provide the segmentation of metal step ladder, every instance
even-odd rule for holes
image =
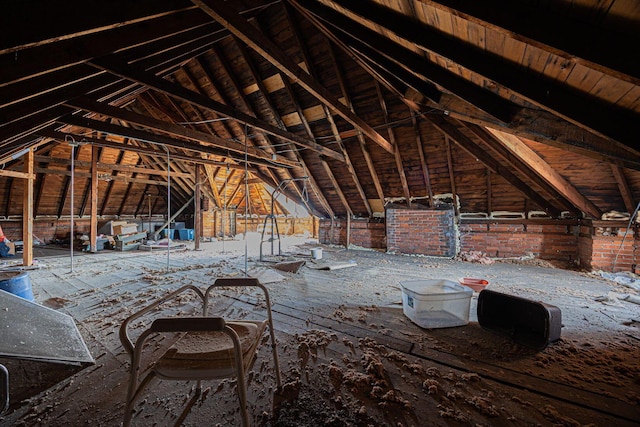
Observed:
[[[275,248],[274,249],[275,241],[279,242],[278,243],[278,251],[277,255],[280,256],[281,254],[281,240],[277,220],[274,214],[270,214],[265,217],[262,227],[260,247],[260,262],[264,261],[264,257],[263,248],[264,243],[271,243],[270,249],[271,247],[270,255],[273,256]],[[265,234],[268,229],[268,236],[265,240]]]

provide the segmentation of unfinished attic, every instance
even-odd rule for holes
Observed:
[[[423,426],[478,425],[594,425],[637,426],[640,422],[640,266],[640,148],[640,63],[635,60],[640,31],[640,4],[632,0],[488,0],[481,2],[442,0],[290,0],[58,1],[8,0],[0,17],[4,36],[0,40],[0,426],[96,425]],[[136,392],[148,372],[162,379]],[[193,366],[204,356],[207,363],[182,376],[177,372]],[[436,318],[443,311],[453,322]]]

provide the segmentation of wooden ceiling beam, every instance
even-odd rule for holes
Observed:
[[[628,42],[630,33],[624,29],[614,32],[563,16],[550,13],[524,3],[507,0],[486,0],[481,3],[475,2],[463,2],[455,0],[417,0],[423,3],[502,34],[507,38],[517,34],[519,40],[563,58],[570,63],[580,63],[614,77],[636,84],[640,84],[640,61],[628,61]],[[636,25],[635,37],[640,37],[640,33]],[[555,31],[547,31],[551,27]]]
[[[552,186],[566,198],[571,201],[574,206],[589,215],[596,219],[600,219],[602,212],[590,200],[580,193],[578,189],[565,179],[543,159],[516,136],[492,129],[487,130],[494,135],[499,142],[539,174],[546,182]]]
[[[97,120],[81,117],[68,115],[61,118],[58,121],[65,124],[81,127],[128,138],[159,143],[172,147],[200,153],[205,153],[223,157],[231,157],[244,162],[244,158],[240,154],[230,155],[229,151],[216,147],[200,145],[181,140],[176,139],[165,136],[123,126],[111,124]],[[249,157],[248,161],[252,164],[260,164],[264,166],[279,168],[285,166],[266,159],[258,159],[254,157]]]
[[[249,113],[257,117],[257,113],[252,106],[247,96],[242,89],[242,87],[237,77],[233,72],[230,65],[220,50],[215,47],[213,50],[220,63],[222,69],[230,80],[244,107]],[[303,197],[303,193],[296,180],[292,184],[299,197],[289,197],[295,200],[299,200],[304,204],[309,212],[313,212],[320,217],[319,210],[313,206]],[[311,176],[304,161],[300,156],[296,149],[292,155],[299,161],[306,176]],[[320,203],[327,213],[332,212],[327,202],[318,196]],[[268,135],[264,135],[268,145],[265,149],[277,152],[270,140]],[[278,188],[279,182],[284,179],[280,176],[278,179],[274,179],[272,184],[274,188]],[[286,179],[295,177],[288,171],[282,171],[289,173]],[[315,188],[315,191],[320,194],[319,189]]]
[[[323,104],[325,115],[328,121],[333,135],[345,159],[345,163],[348,171],[369,217],[372,217],[372,210],[349,155],[345,147],[338,128],[334,119],[328,107]],[[284,10],[295,40],[303,57],[303,62],[312,77],[318,81],[318,76],[306,45],[303,41],[297,19],[292,16],[294,10],[288,3],[284,3]],[[327,42],[326,45],[333,68],[337,70],[337,66],[330,43]],[[295,96],[288,81],[283,78],[283,80],[292,97]],[[299,102],[295,102],[296,106],[299,110],[298,114],[304,117],[304,114],[301,110]],[[305,126],[309,127],[309,132],[312,132],[306,119],[304,118]]]
[[[136,67],[128,65],[115,58],[111,59],[101,58],[90,62],[95,66],[123,78],[131,80],[165,94],[199,106],[203,108],[233,119],[242,124],[255,128],[296,144],[329,156],[337,160],[344,161],[342,155],[318,144],[313,141],[309,141],[294,134],[280,129],[212,99],[201,95],[149,73]]]
[[[444,116],[435,116],[430,118],[431,122],[435,126],[445,135],[451,140],[472,156],[477,159],[493,172],[499,175],[512,185],[526,197],[530,199],[551,215],[555,217],[560,214],[560,210],[554,206],[538,193],[514,174],[509,168],[503,166],[485,150],[476,144],[460,131]]]
[[[20,67],[10,64],[15,61],[14,55],[0,55],[0,67],[2,67],[3,78],[0,87],[8,85],[58,70],[68,70],[71,66],[83,63],[93,58],[127,50],[133,47],[144,46],[151,49],[149,44],[166,39],[171,39],[173,44],[179,41],[173,38],[179,34],[186,35],[192,39],[205,34],[210,34],[215,31],[227,31],[217,24],[213,24],[197,10],[187,10],[145,21],[96,33],[83,35],[22,50],[18,55]]]
[[[261,55],[284,73],[294,82],[298,84],[330,108],[332,112],[339,115],[348,122],[360,130],[389,153],[393,154],[393,146],[371,127],[342,104],[325,88],[312,78],[300,67],[296,64],[270,40],[262,34],[237,13],[228,11],[228,3],[224,5],[210,0],[191,0],[195,4]]]
[[[321,157],[320,160],[324,170],[330,181],[332,185],[332,189],[334,190],[338,197],[345,210],[348,217],[353,217],[353,212],[350,207],[349,203],[342,190],[339,183],[326,160],[326,159]]]
[[[632,215],[636,208],[632,191],[626,178],[623,169],[616,165],[611,165],[611,169],[616,181],[621,195],[628,213]]]
[[[77,134],[70,133],[51,130],[44,130],[37,133],[41,136],[63,142],[67,136],[73,136],[76,141],[84,140],[89,143],[99,146],[113,148],[120,150],[151,154],[157,154],[158,151],[129,144],[102,139],[95,138]],[[215,166],[226,166],[228,163],[177,153],[172,153],[171,158],[178,160],[186,161],[192,163],[207,164]],[[228,167],[240,169],[244,169],[244,167],[236,164],[230,164]]]
[[[438,90],[434,92],[433,82],[459,97],[503,122],[509,122],[517,108],[511,103],[490,92],[481,90],[478,86],[437,65],[430,62],[425,56],[410,50],[394,42],[356,21],[338,12],[332,8],[320,4],[312,0],[295,0],[294,3],[314,14],[305,13],[320,30],[331,38],[338,46],[349,50],[349,55],[353,57],[355,53],[362,55],[370,62],[366,66],[371,67],[371,63],[399,79],[404,83],[431,100],[436,105],[440,103],[444,94]],[[361,63],[365,60],[361,59],[356,62]],[[319,17],[322,21],[314,18]],[[421,85],[417,80],[422,81]]]
[[[113,164],[98,161],[97,166],[99,170],[106,170],[122,172],[126,172],[135,174],[166,176],[166,170],[161,170],[142,167],[138,167],[133,165],[125,165],[117,163]],[[38,155],[34,156],[34,157],[37,162],[44,164],[65,165],[65,166],[70,164],[70,160],[61,158]],[[78,160],[73,163],[77,169],[82,168],[91,168],[91,162]],[[189,173],[181,173],[173,172],[171,176],[182,177],[188,177]],[[123,154],[126,151],[122,150]]]
[[[379,82],[375,81],[376,90],[379,103],[384,116],[384,120],[389,137],[389,139],[394,146],[394,157],[404,196],[408,206],[411,207],[412,203],[410,190],[408,184],[399,147],[395,139],[395,135],[392,126],[389,125],[389,116],[385,100]]]
[[[537,169],[532,168],[531,164],[525,162],[519,157],[514,154],[490,132],[486,128],[468,123],[461,122],[466,127],[504,161],[508,163],[510,167],[525,176],[549,195],[549,198],[555,200],[567,210],[579,213],[574,204],[554,187],[549,184],[541,175]]]
[[[200,143],[203,142],[225,150],[228,150],[241,155],[245,154],[245,145],[209,134],[133,112],[94,101],[87,97],[81,97],[68,101],[67,105],[87,111],[92,112],[121,120],[158,131],[164,132],[177,137],[187,138],[192,141]],[[257,150],[252,147],[248,147],[246,152],[250,158],[263,162],[267,162],[275,166],[281,165],[284,167],[297,167],[298,164],[278,155],[274,157]],[[206,152],[206,146],[201,146],[203,152]],[[199,148],[193,146],[194,151]]]
[[[411,111],[412,123],[413,128],[416,135],[416,144],[419,155],[426,192],[428,197],[429,197],[428,202],[430,207],[434,207],[433,194],[431,183],[430,174],[424,150],[424,147],[416,113],[413,111]]]
[[[143,22],[161,16],[174,14],[178,10],[193,7],[186,0],[177,0],[168,4],[162,4],[152,0],[140,0],[134,4],[126,0],[115,0],[107,4],[97,3],[91,6],[91,12],[80,21],[71,11],[78,11],[87,9],[87,3],[80,0],[70,0],[65,2],[64,7],[59,4],[47,3],[39,5],[38,14],[33,14],[33,2],[14,2],[9,10],[1,18],[5,28],[15,19],[30,16],[30,25],[20,26],[11,26],[17,30],[0,42],[0,54],[19,51],[29,47],[41,45],[89,34],[101,32],[139,22]],[[50,25],[53,19],[56,25]]]
[[[375,189],[380,206],[384,206],[384,194],[380,180],[368,149],[366,145],[366,141],[362,133],[358,130],[356,130],[356,136]],[[342,95],[348,108],[355,113],[354,107],[346,84],[344,73],[339,65],[331,43],[327,43],[327,46],[329,53]],[[367,198],[367,204],[371,210],[371,204]],[[342,139],[342,135],[340,134],[340,139]]]
[[[435,29],[420,23],[392,9],[377,3],[334,0],[335,4],[343,7],[359,17],[383,28],[424,50],[450,60],[470,70],[511,90],[539,107],[553,112],[566,120],[600,135],[621,143],[635,149],[637,143],[635,135],[640,117],[627,111],[618,111],[615,107],[595,98],[570,90],[564,85],[538,74],[531,73],[517,65],[487,55],[476,47],[465,42],[448,37]]]

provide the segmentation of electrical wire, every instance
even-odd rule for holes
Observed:
[[[640,202],[639,202],[630,218],[624,235],[612,264],[612,272],[614,272],[618,257],[621,251],[632,223],[637,214],[640,209]]]
[[[244,274],[246,278],[248,275],[248,238],[247,234],[248,228],[248,207],[249,203],[248,196],[248,141],[246,137],[247,133],[247,126],[245,122],[245,124],[245,181],[245,219],[244,217],[245,224],[245,228],[244,235],[245,243]]]
[[[205,124],[209,123],[218,122],[231,119],[231,117],[221,117],[221,118],[196,121],[194,121],[176,122],[176,124],[184,125],[191,124]]]

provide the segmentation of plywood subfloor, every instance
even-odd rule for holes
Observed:
[[[323,259],[311,260],[309,243],[292,239],[283,247],[286,256],[271,258],[278,261],[306,260],[298,274],[274,269],[271,262],[258,262],[258,248],[247,245],[249,274],[259,277],[271,292],[285,391],[274,398],[275,380],[268,345],[261,348],[249,385],[250,414],[254,425],[291,426],[559,425],[637,425],[640,420],[640,348],[640,306],[614,297],[638,292],[594,275],[548,267],[543,263],[521,262],[484,265],[445,259],[395,255],[323,245]],[[147,303],[186,283],[204,288],[217,277],[245,274],[244,242],[201,243],[202,251],[189,250],[170,253],[168,273],[166,253],[128,252],[107,252],[75,258],[73,273],[65,256],[39,259],[39,269],[29,271],[37,301],[73,316],[97,364],[86,368],[8,360],[13,398],[9,412],[0,419],[1,426],[91,425],[96,426],[118,426],[122,421],[129,360],[118,339],[118,328],[124,318]],[[517,345],[507,339],[479,327],[474,311],[477,297],[472,298],[470,322],[467,326],[426,330],[415,325],[402,313],[400,281],[415,278],[456,280],[460,277],[483,277],[494,290],[546,302],[561,307],[563,319],[562,339],[540,353]],[[194,397],[194,383],[162,383],[148,391],[136,407],[134,425],[240,425],[234,381],[208,382],[201,397]],[[224,291],[216,300],[216,310],[227,317],[264,316],[263,303],[251,292]],[[166,307],[166,314],[188,314],[194,311],[192,298]],[[329,271],[317,268],[354,262],[353,266]],[[168,341],[157,340],[152,351],[161,351]]]

